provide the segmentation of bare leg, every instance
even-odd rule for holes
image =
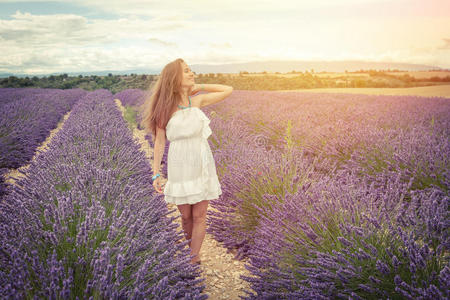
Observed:
[[[182,217],[182,226],[186,240],[188,240],[192,238],[192,230],[193,226],[192,213],[192,205],[188,204],[185,204],[181,205],[177,205]],[[191,244],[191,242],[189,242],[189,247]]]
[[[194,263],[200,261],[200,256],[199,254],[201,246],[205,236],[206,230],[206,214],[209,200],[204,200],[192,205],[193,226],[192,235],[191,249],[191,253],[194,257],[191,262]]]

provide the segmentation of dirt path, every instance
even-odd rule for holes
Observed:
[[[71,111],[68,111],[59,122],[57,125],[57,127],[50,131],[50,133],[48,137],[44,140],[40,146],[38,146],[32,159],[32,161],[35,161],[36,159],[40,154],[40,152],[44,152],[48,150],[48,146],[47,146],[55,135],[62,127],[64,123],[68,118],[70,115]],[[18,171],[26,172],[30,165],[30,163],[15,169],[11,169],[6,173],[3,175],[5,178],[5,182],[9,184],[15,184],[16,180],[15,178],[19,179],[26,176],[22,173]]]
[[[240,261],[234,259],[234,254],[229,252],[224,248],[207,232],[200,251],[200,257],[202,262],[201,267],[205,281],[202,283],[206,285],[204,293],[208,294],[210,299],[240,299],[239,295],[245,296],[244,289],[250,290],[249,284],[238,276],[242,275],[251,276],[249,271],[244,266],[246,260]],[[146,154],[152,166],[153,151],[145,137],[145,132],[136,128],[133,129],[134,136],[141,145],[141,149]],[[168,210],[177,209],[171,216],[179,216],[176,220],[179,226],[177,231],[182,232],[181,217],[176,205],[172,204],[168,204]],[[124,114],[125,109],[121,104],[120,99],[115,99],[115,102],[120,111]],[[210,205],[207,209],[214,210]],[[167,181],[164,177],[163,183]]]

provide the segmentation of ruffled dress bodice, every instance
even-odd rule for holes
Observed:
[[[189,108],[176,111],[168,122],[166,126],[166,134],[167,138],[170,142],[182,139],[198,137],[202,136],[205,140],[213,133],[209,125],[210,120],[199,107],[189,107]]]

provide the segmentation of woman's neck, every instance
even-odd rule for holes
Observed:
[[[182,98],[181,105],[186,106],[188,106],[190,102],[189,99],[190,98],[186,95],[182,95]]]

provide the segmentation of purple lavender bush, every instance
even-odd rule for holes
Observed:
[[[438,190],[422,191],[413,195],[413,203],[426,201],[428,205],[410,205],[403,199],[411,184],[402,184],[399,178],[389,181],[388,189],[382,190],[369,185],[353,174],[341,172],[332,178],[323,178],[311,185],[285,197],[280,205],[270,210],[263,208],[262,219],[255,238],[255,244],[250,251],[250,264],[245,266],[254,276],[241,276],[251,283],[252,291],[247,291],[247,299],[446,299],[449,295],[448,236],[448,210],[449,198]],[[273,200],[274,195],[264,195],[268,202]],[[427,230],[418,230],[423,225]],[[398,203],[395,207],[390,202]]]
[[[71,115],[49,145],[49,150],[43,153],[32,163],[27,171],[27,177],[20,179],[0,205],[0,295],[4,298],[27,299],[36,298],[76,298],[141,299],[145,298],[166,299],[206,299],[207,295],[200,294],[204,288],[198,267],[191,264],[187,241],[176,243],[184,237],[174,229],[178,226],[168,216],[169,212],[161,196],[153,193],[151,186],[151,168],[148,161],[140,150],[113,101],[112,94],[106,90],[97,90],[86,95],[74,107]]]
[[[1,132],[0,139],[1,150],[0,167],[17,168],[30,160],[35,153],[37,147],[48,135],[51,129],[55,128],[57,124],[64,114],[71,109],[74,104],[85,94],[85,91],[78,89],[72,90],[52,90],[46,93],[35,94],[31,94],[1,107],[0,114],[0,128]]]
[[[0,99],[2,99],[0,106],[0,169],[18,168],[24,165],[30,161],[36,152],[36,148],[47,138],[51,130],[55,128],[61,119],[86,92],[81,89],[62,90],[52,89],[40,89],[26,88],[8,89],[0,89]],[[6,193],[7,188],[3,175],[0,179],[0,197]]]
[[[218,115],[232,115],[233,119],[239,119],[247,125],[253,133],[265,135],[275,147],[283,143],[287,119],[292,121],[292,140],[295,147],[303,149],[306,155],[317,157],[323,155],[332,158],[341,166],[345,165],[356,151],[366,152],[388,143],[390,138],[402,132],[409,135],[417,127],[423,126],[436,131],[448,128],[448,124],[443,126],[450,114],[450,102],[447,98],[433,97],[394,96],[328,93],[250,91],[234,91],[232,95],[224,102],[214,105]]]
[[[114,99],[119,99],[121,102],[123,106],[138,106],[144,103],[145,100],[148,95],[149,97],[149,93],[150,92],[139,89],[127,89],[114,94]]]
[[[365,151],[355,151],[345,167],[348,169],[358,170],[360,176],[368,177],[375,184],[379,184],[380,174],[401,174],[402,181],[406,182],[413,178],[412,190],[423,190],[433,186],[448,193],[449,183],[449,178],[444,175],[449,171],[450,144],[448,138],[449,134],[450,122],[446,119],[439,119],[433,126],[421,125],[417,125],[408,132],[402,130],[392,131],[383,142]]]
[[[54,89],[34,88],[0,88],[0,106],[9,103],[22,99],[26,97],[35,96],[42,94],[48,94],[55,91],[58,91],[58,89]]]
[[[328,95],[294,97],[298,101],[293,107],[289,101],[281,103],[282,97],[276,97],[265,105],[259,97],[265,94],[261,93],[245,100],[233,98],[229,101],[239,101],[240,110],[236,111],[233,104],[227,103],[226,107],[215,107],[221,116],[228,112],[226,123],[212,123],[213,133],[218,132],[223,143],[214,152],[224,192],[220,199],[210,203],[220,212],[211,212],[207,230],[228,249],[237,248],[237,258],[251,258],[249,268],[256,277],[246,277],[256,294],[249,297],[254,299],[327,298],[390,298],[415,297],[429,299],[448,297],[448,233],[444,228],[448,221],[448,135],[450,107],[448,100],[416,97],[362,97],[358,107],[355,95],[339,95],[335,101]],[[283,163],[274,157],[283,157],[288,147],[293,154]],[[299,127],[313,127],[311,133],[299,135]],[[280,125],[292,120],[293,125],[284,130]],[[283,173],[283,165],[291,166],[293,172]],[[311,120],[296,127],[298,119]],[[414,274],[419,265],[426,270]],[[425,213],[430,207],[434,207],[434,213]],[[358,210],[368,216],[361,219]],[[421,218],[411,218],[420,212]],[[401,219],[409,215],[407,222]]]
[[[289,126],[280,138],[284,144],[273,145],[270,138],[262,134],[255,134],[241,119],[235,118],[231,115],[213,114],[211,125],[214,131],[210,140],[223,192],[219,199],[210,201],[210,205],[218,211],[208,211],[207,232],[211,234],[228,249],[236,249],[236,258],[245,258],[254,243],[255,234],[261,218],[261,211],[256,208],[271,208],[278,205],[286,193],[294,191],[320,178],[321,174],[334,171],[333,161],[325,157],[317,157],[307,156],[303,150],[294,148]],[[264,193],[275,196],[270,202],[263,198]]]
[[[223,192],[219,199],[211,200],[210,204],[218,211],[208,211],[207,232],[211,234],[228,249],[236,249],[236,258],[242,259],[248,255],[248,251],[253,247],[257,229],[261,218],[267,214],[259,209],[263,208],[272,209],[280,204],[286,193],[293,193],[317,180],[319,172],[314,171],[326,165],[332,167],[330,161],[325,158],[321,160],[316,159],[313,163],[309,163],[301,152],[292,150],[291,156],[284,156],[273,150],[268,152],[263,148],[258,146],[248,147],[249,144],[241,145],[237,144],[232,151],[224,152],[215,152],[214,156],[217,160],[217,167]],[[272,198],[265,198],[264,195],[272,195]]]

